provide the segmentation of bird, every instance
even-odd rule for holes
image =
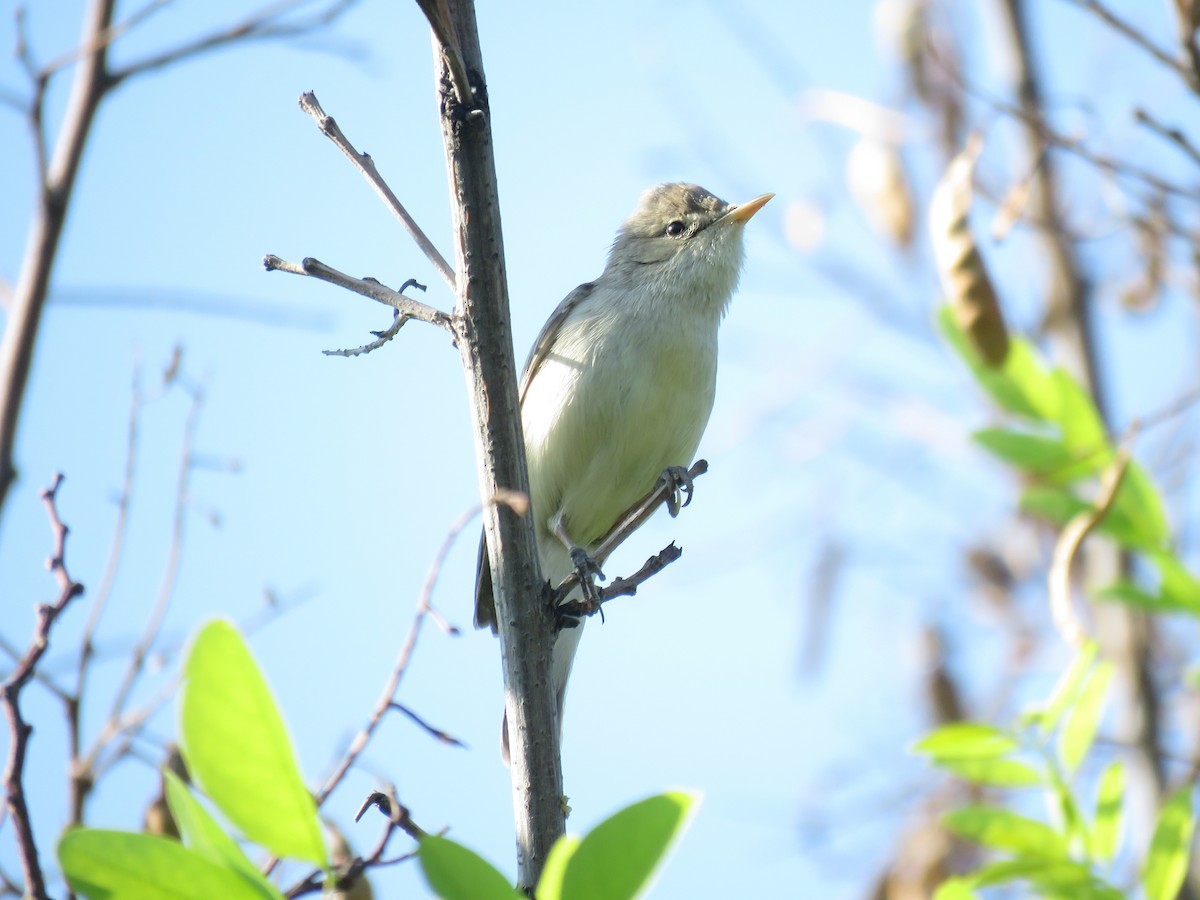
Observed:
[[[743,226],[775,195],[767,193],[735,206],[693,183],[667,183],[647,189],[617,233],[601,276],[572,290],[550,316],[535,341],[519,382],[519,397],[538,554],[542,576],[553,586],[578,570],[583,584],[557,601],[568,602],[587,589],[598,568],[588,555],[630,508],[652,491],[664,473],[686,467],[693,459],[712,410],[716,385],[718,328],[738,284],[744,258]],[[561,628],[553,650],[551,675],[560,745],[566,687],[583,626]],[[498,630],[486,544],[481,540],[476,582],[475,626]],[[502,756],[508,761],[507,718],[502,726]]]

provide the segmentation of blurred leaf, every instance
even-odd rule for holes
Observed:
[[[1124,770],[1121,761],[1117,760],[1110,764],[1101,776],[1097,793],[1096,810],[1091,832],[1091,852],[1096,859],[1106,862],[1111,861],[1117,848],[1120,832],[1125,780]]]
[[[1154,549],[1161,549],[1170,541],[1170,528],[1160,492],[1142,466],[1135,461],[1131,461],[1127,469],[1114,499],[1113,508],[1120,515],[1132,523],[1140,537],[1139,546]]]
[[[1014,760],[998,759],[943,758],[933,760],[939,767],[973,783],[987,786],[1015,788],[1038,786],[1044,783],[1044,778],[1039,771],[1026,764]]]
[[[986,366],[955,321],[951,308],[947,304],[938,311],[938,324],[947,340],[965,362],[980,385],[1003,410],[1036,421],[1052,421],[1057,397],[1050,379],[1028,341],[1014,337],[1010,339],[1007,355],[1001,368],[997,369]]]
[[[1109,686],[1115,670],[1111,663],[1101,661],[1091,672],[1074,705],[1068,709],[1066,720],[1059,735],[1058,746],[1059,759],[1067,773],[1074,773],[1092,745],[1108,694]]]
[[[1169,798],[1160,811],[1154,830],[1142,877],[1142,884],[1147,900],[1175,900],[1187,873],[1189,853],[1195,821],[1192,810],[1192,787],[1188,785],[1179,790]]]
[[[185,665],[181,715],[182,750],[192,777],[244,836],[279,856],[304,860],[325,868],[327,855],[313,798],[305,787],[283,722],[269,690],[240,635],[230,623],[216,620],[204,627],[194,641]]]
[[[1064,443],[1073,455],[1080,457],[1091,456],[1107,451],[1111,456],[1111,450],[1104,425],[1091,396],[1076,380],[1063,369],[1058,368],[1051,373],[1050,380],[1057,398],[1056,413],[1053,418],[1060,427]]]
[[[1028,488],[1022,492],[1019,504],[1022,510],[1059,526],[1065,525],[1075,516],[1092,508],[1092,504],[1078,498],[1068,490],[1063,488],[1038,486]],[[1158,548],[1143,543],[1143,532],[1114,505],[1096,526],[1096,531],[1108,535],[1130,549],[1153,550]]]
[[[1073,703],[1081,685],[1096,656],[1098,647],[1094,641],[1088,641],[1076,653],[1069,666],[1057,683],[1050,697],[1038,716],[1038,721],[1043,735],[1049,734],[1058,724],[1067,707]]]
[[[1061,475],[1076,460],[1060,439],[999,428],[986,428],[973,433],[973,439],[1002,460],[1028,472],[1065,481],[1070,480]]]
[[[599,824],[586,835],[567,864],[563,879],[563,896],[569,900],[624,900],[641,895],[677,838],[686,827],[697,801],[694,796],[681,792],[669,792],[648,798],[623,809]]]
[[[1067,848],[1063,836],[1046,824],[1019,815],[1006,809],[984,806],[969,806],[946,813],[943,819],[945,827],[957,835],[993,849],[1043,860],[1064,860],[1067,856]]]
[[[260,888],[248,881],[239,873],[211,862],[174,840],[154,835],[93,829],[77,829],[66,832],[58,846],[59,862],[72,890],[94,900],[108,900],[112,898],[133,898],[149,900],[261,900],[264,896]]]
[[[442,900],[526,900],[525,896],[510,885],[505,876],[477,854],[452,840],[434,835],[426,835],[420,840],[418,853],[422,869],[431,888]]]
[[[976,900],[977,896],[971,889],[972,882],[969,878],[961,877],[951,877],[939,885],[933,896],[933,900]]]
[[[1049,895],[1082,900],[1124,900],[1124,895],[1098,878],[1086,866],[1071,860],[1044,860],[1026,856],[1011,860],[1005,860],[987,865],[975,872],[972,879],[977,886],[982,887],[1002,885],[1020,881],[1026,881],[1038,888],[1042,896]]]
[[[939,727],[914,745],[913,751],[927,756],[939,763],[944,760],[987,759],[1003,756],[1019,748],[1017,741],[1005,731],[982,723],[956,722]]]
[[[236,841],[227,834],[193,795],[181,779],[173,771],[163,770],[164,784],[168,805],[178,825],[184,845],[201,857],[222,867],[238,872],[253,886],[257,887],[259,897],[276,898],[281,896],[257,867],[253,865]]]
[[[560,900],[563,895],[563,881],[567,866],[582,842],[580,838],[567,834],[559,838],[552,847],[538,883],[536,892],[538,900]]]
[[[1070,787],[1056,767],[1051,766],[1048,771],[1049,779],[1050,799],[1057,809],[1058,819],[1061,823],[1060,833],[1064,836],[1064,841],[1068,847],[1075,846],[1077,841],[1086,848],[1090,835],[1087,824]]]
[[[1187,611],[1195,615],[1200,613],[1200,582],[1187,570],[1173,553],[1162,550],[1148,555],[1151,561],[1159,571],[1160,581],[1160,590],[1164,601],[1172,608]]]

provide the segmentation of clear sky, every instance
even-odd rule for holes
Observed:
[[[705,800],[655,897],[860,896],[887,854],[891,835],[930,781],[904,748],[926,725],[919,634],[927,621],[947,623],[979,672],[998,666],[1006,650],[961,570],[962,547],[1006,526],[1013,484],[968,445],[986,411],[930,327],[937,291],[927,267],[877,242],[840,195],[850,131],[804,118],[800,92],[823,87],[888,101],[898,96],[896,65],[876,48],[869,3],[480,3],[518,359],[562,295],[600,272],[612,234],[649,184],[693,180],[734,203],[771,190],[779,195],[748,226],[746,273],[723,329],[717,405],[700,451],[712,466],[679,519],[656,518],[606,568],[619,575],[675,539],[684,558],[586,630],[566,708],[564,767],[572,830],[583,831],[617,808],[670,786],[700,790]],[[21,644],[53,586],[41,566],[51,544],[36,492],[61,470],[72,574],[94,591],[103,573],[124,466],[130,385],[136,368],[149,392],[178,342],[187,383],[204,389],[182,562],[164,637],[174,647],[210,615],[253,620],[268,588],[295,607],[252,635],[252,646],[285,711],[306,772],[316,784],[373,706],[410,620],[428,566],[450,525],[478,500],[459,359],[443,332],[411,322],[388,347],[361,359],[324,358],[320,350],[359,345],[392,320],[385,308],[317,282],[261,270],[261,255],[309,256],[396,287],[410,276],[430,286],[425,301],[449,310],[453,303],[431,266],[295,101],[311,89],[360,150],[366,150],[444,255],[452,250],[428,33],[415,4],[366,1],[306,50],[271,43],[233,48],[126,84],[104,105],[85,159],[39,344],[18,447],[21,478],[0,525],[0,632]],[[423,828],[444,828],[515,876],[509,784],[497,750],[502,691],[496,641],[470,628],[477,531],[472,526],[450,553],[433,600],[461,637],[426,630],[398,699],[469,746],[442,747],[401,717],[389,718],[356,771],[326,807],[360,851],[372,846],[379,823],[350,821],[377,778],[389,779]],[[99,726],[122,656],[145,621],[166,565],[187,398],[175,390],[143,410],[130,534],[102,636],[91,730]],[[1169,306],[1107,348],[1129,364],[1154,356],[1120,400],[1124,415],[1166,404],[1196,376],[1183,354],[1195,336]],[[21,120],[1,109],[0,274],[13,281],[20,262],[34,173]],[[64,806],[61,720],[53,702],[29,690],[37,730],[30,786],[47,859]],[[242,14],[244,3],[170,5],[114,48],[117,60],[133,59]],[[120,766],[101,786],[91,813],[94,825],[135,827],[154,786],[137,761]],[[45,61],[75,46],[74,4],[30,7],[31,47]],[[784,221],[802,203],[826,209],[829,252],[817,261],[787,244]],[[1075,47],[1063,92],[1114,83],[1094,60],[1110,41],[1101,33]],[[827,628],[817,628],[809,602],[819,561],[841,551],[844,562]],[[1003,74],[980,19],[959,8],[981,78]],[[1018,327],[1030,324],[1032,272],[1019,264],[1004,269]],[[85,612],[80,604],[54,637],[55,673],[67,673]],[[411,862],[375,876],[378,897],[411,896],[420,874]],[[857,284],[882,285],[906,327],[884,325]],[[0,86],[25,90],[19,66],[0,56]],[[11,840],[0,830],[0,866],[16,870]],[[149,730],[164,741],[175,731],[170,709]],[[14,46],[13,17],[0,16],[0,48]],[[828,277],[831,265],[848,267],[856,278]],[[1020,253],[1019,236],[997,253]]]

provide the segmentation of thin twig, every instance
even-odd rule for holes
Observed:
[[[452,291],[456,290],[456,277],[452,268],[412,217],[380,174],[371,156],[356,150],[332,117],[324,112],[313,92],[304,92],[299,99],[300,106],[316,123],[321,132],[335,144],[359,171],[421,249]]]
[[[37,623],[33,637],[25,654],[14,671],[0,688],[0,694],[10,732],[10,746],[3,779],[7,809],[13,822],[24,875],[26,896],[41,900],[47,897],[23,782],[24,768],[32,727],[22,719],[19,703],[20,692],[33,676],[37,665],[49,647],[50,632],[56,620],[73,598],[83,593],[83,585],[71,579],[66,565],[65,546],[68,529],[59,516],[56,504],[57,491],[63,480],[62,474],[56,474],[50,487],[41,492],[54,536],[54,552],[47,565],[59,586],[59,596],[53,604],[40,604],[37,609]]]
[[[1083,646],[1087,638],[1087,631],[1076,614],[1072,600],[1071,569],[1074,558],[1085,538],[1096,527],[1111,508],[1129,463],[1129,453],[1122,448],[1101,476],[1099,492],[1093,505],[1077,514],[1064,528],[1056,544],[1048,577],[1050,609],[1055,626],[1065,641],[1075,647]]]
[[[141,637],[133,649],[120,686],[114,698],[108,718],[110,722],[119,721],[134,686],[144,670],[146,658],[158,635],[174,592],[182,556],[184,532],[189,504],[189,488],[193,465],[193,447],[200,414],[203,406],[203,393],[197,389],[192,395],[192,402],[184,428],[176,486],[173,521],[168,555],[158,593]]]
[[[358,279],[339,271],[311,257],[306,257],[298,264],[287,261],[268,253],[263,259],[264,268],[269,271],[281,271],[293,274],[310,276],[346,289],[391,307],[404,316],[436,325],[454,334],[452,318],[449,314],[392,290],[373,278]]]
[[[654,489],[628,511],[608,533],[590,556],[597,564],[601,564],[663,504],[668,502],[674,491],[673,486],[665,481],[661,481]],[[578,572],[574,572],[557,585],[555,590],[557,596],[565,596],[580,580]],[[708,462],[702,459],[696,461],[688,472],[688,477],[693,480],[708,471]]]
[[[267,6],[239,22],[129,64],[110,73],[113,86],[125,80],[225,46],[232,43],[287,38],[305,35],[334,21],[353,5],[356,0],[334,0],[327,8],[294,22],[276,22],[291,9],[305,4],[309,0],[284,0]]]
[[[1200,81],[1194,72],[1151,41],[1149,37],[1132,25],[1121,18],[1097,0],[1064,0],[1071,4],[1095,15],[1112,28],[1176,73],[1192,91],[1200,93]]]
[[[603,604],[617,597],[636,595],[638,587],[682,556],[682,550],[673,542],[657,554],[647,559],[643,566],[629,576],[616,578],[601,590],[594,599],[580,598],[560,605],[556,608],[560,615],[568,617],[580,617],[593,615],[601,611]]]
[[[1191,158],[1195,162],[1200,164],[1200,151],[1179,128],[1168,126],[1161,122],[1150,113],[1142,108],[1137,108],[1134,112],[1135,120],[1175,145]]]
[[[433,737],[445,744],[466,749],[465,743],[444,731],[432,725],[412,710],[396,701],[392,701],[389,707],[403,714]]]

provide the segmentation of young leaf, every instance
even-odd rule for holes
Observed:
[[[1124,895],[1095,876],[1088,867],[1072,860],[1047,860],[1024,856],[1014,859],[995,862],[978,869],[971,877],[976,887],[986,887],[1011,884],[1015,882],[1025,881],[1039,889],[1039,896],[1078,900],[1124,900]]]
[[[686,826],[697,801],[694,796],[681,792],[667,792],[636,803],[621,810],[592,829],[584,838],[567,864],[562,883],[564,897],[570,900],[624,900],[640,896],[665,858],[672,844]]]
[[[976,380],[998,405],[1009,412],[1036,421],[1049,421],[1046,406],[1056,401],[1045,372],[1028,342],[1019,338],[1012,338],[1009,343],[1009,350],[1001,369],[994,369],[986,365],[975,351],[964,332],[955,321],[955,315],[949,306],[943,306],[938,313],[938,323],[946,339],[967,364]]]
[[[278,898],[280,894],[261,872],[248,858],[236,841],[223,830],[175,773],[168,770],[163,772],[167,803],[178,826],[184,845],[201,857],[222,867],[239,872],[254,886],[258,886],[260,898]]]
[[[1002,460],[1031,473],[1065,481],[1064,472],[1071,471],[1075,478],[1079,476],[1073,465],[1077,460],[1069,449],[1059,439],[999,428],[986,428],[973,433],[973,439]]]
[[[547,857],[536,891],[537,900],[561,900],[566,867],[582,842],[580,838],[567,834],[559,838],[552,847]]]
[[[1142,877],[1142,884],[1147,900],[1174,900],[1178,893],[1187,873],[1189,854],[1195,822],[1192,807],[1192,787],[1189,785],[1179,790],[1169,798],[1160,811],[1154,830]]]
[[[204,627],[193,643],[185,666],[181,710],[181,729],[184,756],[193,778],[244,836],[275,854],[327,866],[326,851],[312,796],[305,787],[283,722],[266,683],[236,629],[228,622],[216,621]]]
[[[1039,771],[1024,763],[1015,760],[999,759],[969,759],[943,758],[933,760],[937,766],[973,783],[987,786],[1011,788],[1033,787],[1043,784],[1044,778]]]
[[[1063,837],[1048,825],[1022,816],[1005,809],[982,806],[969,806],[948,812],[943,818],[943,823],[947,829],[959,836],[994,849],[1043,860],[1061,860],[1067,858],[1067,847]]]
[[[1187,570],[1173,553],[1163,550],[1147,554],[1158,570],[1160,578],[1160,590],[1165,601],[1173,608],[1188,612],[1194,615],[1200,615],[1200,581]]]
[[[971,890],[972,883],[970,879],[962,877],[951,877],[939,885],[933,896],[933,900],[976,900],[977,895]]]
[[[1097,795],[1096,811],[1091,831],[1091,850],[1094,857],[1103,862],[1111,861],[1118,845],[1125,783],[1124,769],[1121,761],[1117,760],[1110,764],[1105,770],[1100,780]]]
[[[1043,735],[1049,734],[1058,724],[1067,707],[1073,703],[1085,676],[1093,663],[1098,649],[1095,641],[1089,641],[1079,649],[1065,673],[1061,676],[1048,700],[1040,712],[1038,719]]]
[[[433,835],[427,835],[420,839],[419,856],[422,869],[431,888],[443,900],[525,900],[524,895],[514,889],[503,874],[474,852],[449,839]]]
[[[1111,663],[1101,662],[1092,671],[1082,689],[1076,702],[1069,710],[1058,740],[1058,756],[1065,770],[1073,774],[1090,748],[1100,721],[1114,669]]]
[[[1005,731],[982,723],[956,722],[939,727],[914,745],[913,751],[927,756],[939,764],[944,760],[983,759],[999,758],[1018,749],[1018,742]]]
[[[1115,497],[1113,508],[1133,525],[1139,536],[1138,546],[1148,549],[1164,548],[1170,540],[1170,530],[1161,495],[1153,481],[1142,466],[1135,461],[1129,464]]]
[[[261,900],[266,895],[240,873],[203,858],[174,840],[154,835],[92,829],[76,829],[66,833],[58,845],[59,862],[72,890],[92,900],[108,900],[112,898],[137,898],[141,900],[211,900],[218,897],[224,900]]]

